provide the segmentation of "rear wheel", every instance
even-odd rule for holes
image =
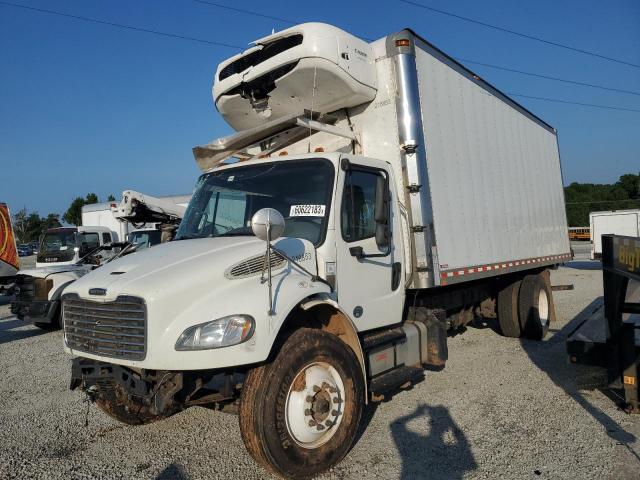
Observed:
[[[548,284],[541,275],[528,275],[522,281],[519,294],[519,312],[520,324],[524,337],[536,340],[542,340],[545,336],[548,330],[553,309],[553,299],[551,290]]]
[[[498,319],[501,332],[505,337],[517,338],[521,336],[521,328],[519,319],[518,300],[518,296],[521,282],[517,281],[508,285],[499,292],[497,304],[498,310]]]
[[[255,460],[270,471],[287,478],[309,478],[326,470],[339,462],[349,450],[356,435],[364,401],[363,379],[360,365],[353,351],[336,336],[318,330],[303,328],[293,333],[285,343],[273,363],[254,368],[247,376],[241,396],[239,413],[242,438],[248,450]]]

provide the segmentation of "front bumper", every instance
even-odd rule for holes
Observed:
[[[26,300],[16,300],[11,303],[11,312],[20,319],[28,322],[49,323],[54,323],[56,320],[56,315],[59,310],[60,302],[59,300],[44,301]]]
[[[71,390],[79,389],[87,394],[93,401],[110,397],[117,389],[128,399],[142,405],[153,415],[157,415],[194,405],[234,402],[239,396],[239,387],[244,381],[244,372],[217,370],[183,372],[179,371],[149,370],[135,370],[115,364],[79,357],[72,359],[72,368],[70,386]]]

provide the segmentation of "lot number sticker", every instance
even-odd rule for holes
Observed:
[[[325,217],[325,205],[291,205],[289,217],[298,217],[302,216],[313,217]]]

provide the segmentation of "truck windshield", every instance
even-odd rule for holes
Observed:
[[[72,252],[76,244],[76,232],[73,230],[67,230],[65,231],[47,232],[43,237],[39,251],[44,252],[55,252],[71,250]]]
[[[199,180],[176,236],[176,241],[194,238],[253,235],[250,224],[253,214],[260,209],[269,207],[277,210],[284,216],[286,225],[284,236],[306,239],[316,245],[320,244],[324,239],[333,185],[334,171],[332,163],[324,159],[284,161],[232,168],[203,175]]]
[[[156,245],[160,243],[161,236],[161,232],[158,230],[146,230],[142,231],[134,231],[129,234],[129,241],[132,243],[137,245],[136,251],[139,251],[145,248]]]

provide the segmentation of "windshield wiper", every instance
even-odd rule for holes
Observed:
[[[204,238],[204,237],[197,235],[183,235],[178,238],[175,238],[174,241],[186,240],[193,239]]]
[[[214,235],[211,236],[215,238],[221,237],[242,236],[253,236],[253,232],[227,232],[225,233]]]

